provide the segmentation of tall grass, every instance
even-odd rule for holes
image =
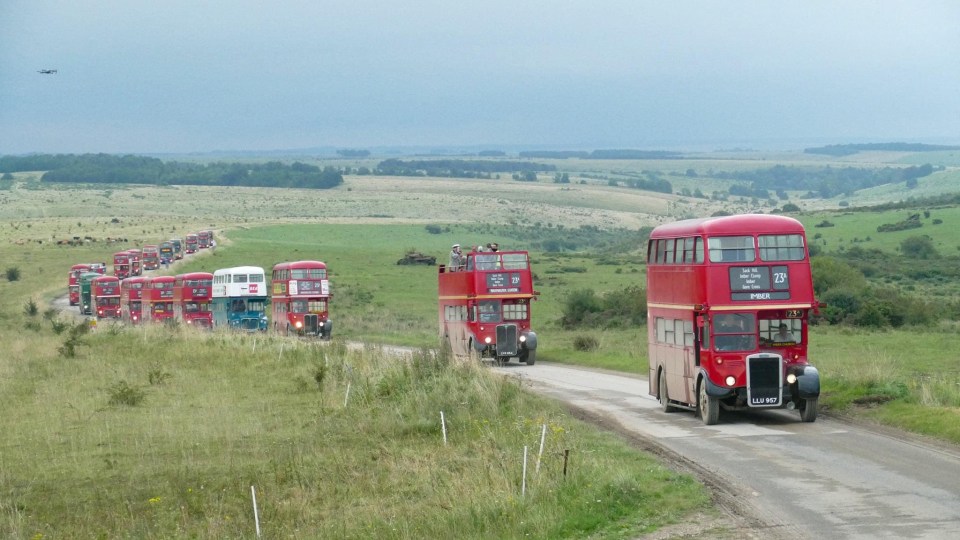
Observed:
[[[601,434],[573,419],[557,405],[525,392],[515,379],[499,377],[476,365],[454,362],[446,352],[416,351],[405,360],[374,346],[350,349],[341,342],[315,343],[270,336],[196,332],[189,328],[144,327],[113,330],[105,324],[84,337],[87,346],[71,359],[40,343],[49,336],[23,336],[14,348],[38,347],[33,359],[20,363],[0,362],[4,391],[13,391],[0,424],[0,535],[12,538],[196,538],[253,537],[254,526],[250,489],[255,486],[261,526],[267,538],[536,538],[629,537],[678,520],[687,512],[710,505],[704,490],[693,479],[669,471],[612,436]],[[142,394],[142,400],[116,400],[118,390]],[[524,446],[528,452],[526,486],[522,486]],[[542,459],[538,457],[543,426],[547,427]]]

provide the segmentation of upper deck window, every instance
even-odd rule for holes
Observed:
[[[293,269],[291,272],[291,279],[326,279],[326,269],[311,268],[313,269]]]
[[[755,259],[755,252],[753,238],[752,236],[731,236],[727,237],[713,237],[708,239],[709,257],[711,262],[717,263],[734,262],[753,262]]]
[[[759,235],[758,240],[761,261],[792,261],[803,260],[805,255],[803,236],[799,234],[787,234],[783,235]]]
[[[526,254],[516,254],[518,253],[510,254],[502,254],[503,269],[508,270],[526,270],[528,267],[528,258]]]
[[[476,264],[476,270],[495,270],[500,268],[500,257],[496,254],[478,254],[474,256]]]

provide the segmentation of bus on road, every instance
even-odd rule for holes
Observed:
[[[131,254],[127,251],[121,251],[113,254],[113,275],[119,279],[124,279],[130,276],[130,260]]]
[[[198,248],[203,249],[211,247],[213,240],[213,232],[209,230],[203,230],[198,233]]]
[[[174,248],[172,243],[168,241],[169,242],[162,242],[159,247],[160,263],[164,265],[168,265],[172,263],[175,259],[173,258],[175,257]]]
[[[213,274],[213,290],[212,305],[214,326],[250,331],[265,331],[268,327],[267,313],[268,293],[265,272],[262,267],[242,266],[215,270]]]
[[[184,246],[184,250],[186,254],[193,254],[197,252],[199,248],[198,245],[198,235],[194,233],[190,233],[185,236]]]
[[[151,278],[140,276],[126,278],[121,283],[120,301],[121,313],[121,320],[134,324],[139,324],[142,319],[142,295],[145,288],[149,287]]]
[[[272,317],[274,330],[282,334],[311,335],[327,339],[331,339],[332,323],[329,317],[329,302],[332,296],[325,263],[318,261],[281,262],[273,267],[271,285],[271,295]]]
[[[101,274],[105,274],[106,270],[106,266],[101,263],[81,263],[72,265],[68,274],[68,297],[69,305],[74,306],[80,304],[80,289],[79,278],[83,273],[94,272]]]
[[[130,266],[130,276],[138,276],[142,275],[143,268],[142,267],[142,250],[138,248],[131,248],[126,251],[130,254],[129,260]]]
[[[534,289],[529,256],[526,251],[467,252],[462,263],[454,267],[440,264],[438,278],[439,316],[440,338],[450,343],[454,355],[478,358],[492,358],[498,363],[504,363],[515,357],[528,365],[533,365],[536,359],[537,337],[531,326],[531,302],[540,294]]]
[[[92,281],[105,274],[98,271],[88,271],[80,274],[78,278],[79,296],[79,310],[82,315],[93,315],[92,290]]]
[[[173,291],[175,280],[174,276],[157,276],[152,278],[145,284],[142,296],[142,320],[145,322],[151,321],[156,322],[163,322],[174,318],[173,298]]]
[[[160,265],[160,257],[159,246],[155,245],[144,245],[142,249],[142,269],[145,271],[158,269]]]
[[[173,290],[173,302],[174,316],[185,323],[196,327],[211,328],[212,324],[211,299],[213,283],[213,274],[205,272],[194,272],[176,275]]]
[[[91,300],[92,310],[97,319],[109,318],[120,319],[120,280],[115,276],[103,275],[95,278],[91,282]]]
[[[169,241],[173,248],[174,256],[174,260],[179,260],[183,259],[184,253],[184,245],[183,241],[179,238],[173,238],[169,240]]]
[[[653,230],[648,243],[647,274],[649,394],[658,398],[664,412],[679,409],[696,410],[706,425],[717,424],[721,410],[782,408],[799,410],[802,422],[816,421],[820,383],[818,370],[808,362],[808,318],[819,309],[814,294],[805,231],[797,220],[779,215],[740,215],[687,220],[661,225]]]

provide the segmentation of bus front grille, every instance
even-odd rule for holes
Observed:
[[[306,314],[304,317],[304,323],[303,330],[304,334],[317,335],[319,330],[318,321],[319,318],[317,314]]]
[[[496,344],[498,356],[516,356],[518,353],[518,336],[517,325],[513,324],[501,324],[496,327]]]
[[[782,357],[778,355],[761,354],[747,357],[747,384],[748,406],[753,407],[777,407],[781,405],[782,399],[782,382],[783,364]]]

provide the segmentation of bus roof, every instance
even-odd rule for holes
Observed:
[[[326,267],[325,263],[319,261],[305,260],[304,261],[282,262],[273,266],[274,270],[281,269],[325,269]]]
[[[709,217],[677,221],[658,226],[651,233],[650,238],[671,237],[702,234],[715,235],[750,234],[759,232],[766,233],[804,233],[804,228],[798,220],[787,216],[767,214],[746,214],[744,215]]]
[[[263,267],[251,266],[237,266],[239,267],[222,268],[214,271],[213,276],[231,274],[265,274]]]

